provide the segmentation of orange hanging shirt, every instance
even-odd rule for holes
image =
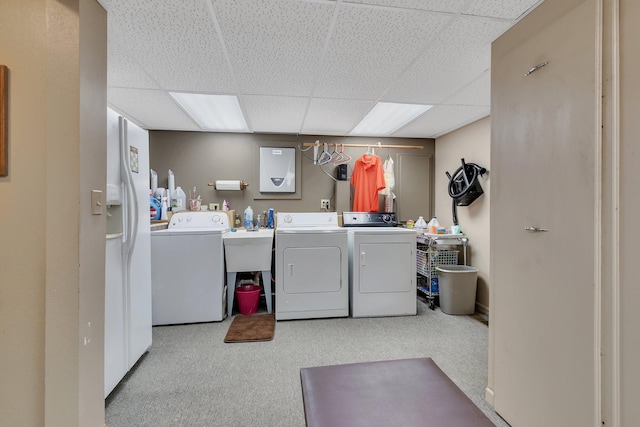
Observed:
[[[353,205],[353,211],[358,212],[379,212],[378,192],[385,188],[385,183],[381,159],[376,155],[364,154],[355,161],[354,170],[351,179],[351,184],[355,186]]]

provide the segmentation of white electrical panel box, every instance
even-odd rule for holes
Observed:
[[[281,147],[260,147],[260,192],[281,193],[295,193],[295,148]]]

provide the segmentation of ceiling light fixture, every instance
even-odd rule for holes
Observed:
[[[249,130],[236,96],[228,95],[217,95],[174,92],[168,92],[174,99],[192,119],[196,121],[203,130],[215,131],[240,132],[249,132]]]
[[[350,135],[385,136],[391,135],[399,129],[415,119],[432,107],[432,105],[412,104],[404,104],[384,102],[378,102],[350,133]]]

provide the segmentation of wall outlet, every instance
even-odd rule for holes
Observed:
[[[328,211],[330,208],[330,199],[321,199],[321,209],[326,210]]]

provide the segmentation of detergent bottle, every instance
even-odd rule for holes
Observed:
[[[418,220],[414,223],[414,227],[417,231],[422,232],[428,231],[427,230],[427,224],[423,217],[424,216],[419,216]]]
[[[186,195],[179,185],[173,193],[172,191],[171,198],[172,198],[171,203],[171,207],[173,212],[179,211],[186,210]]]
[[[248,230],[253,228],[253,211],[251,206],[249,206],[245,209],[244,214],[244,220],[243,224],[244,228]]]
[[[437,234],[437,230],[440,226],[436,216],[433,216],[429,223],[427,227],[427,233],[432,234]]]
[[[150,220],[159,220],[161,217],[161,207],[162,209],[161,203],[158,199],[152,196],[150,196]]]

